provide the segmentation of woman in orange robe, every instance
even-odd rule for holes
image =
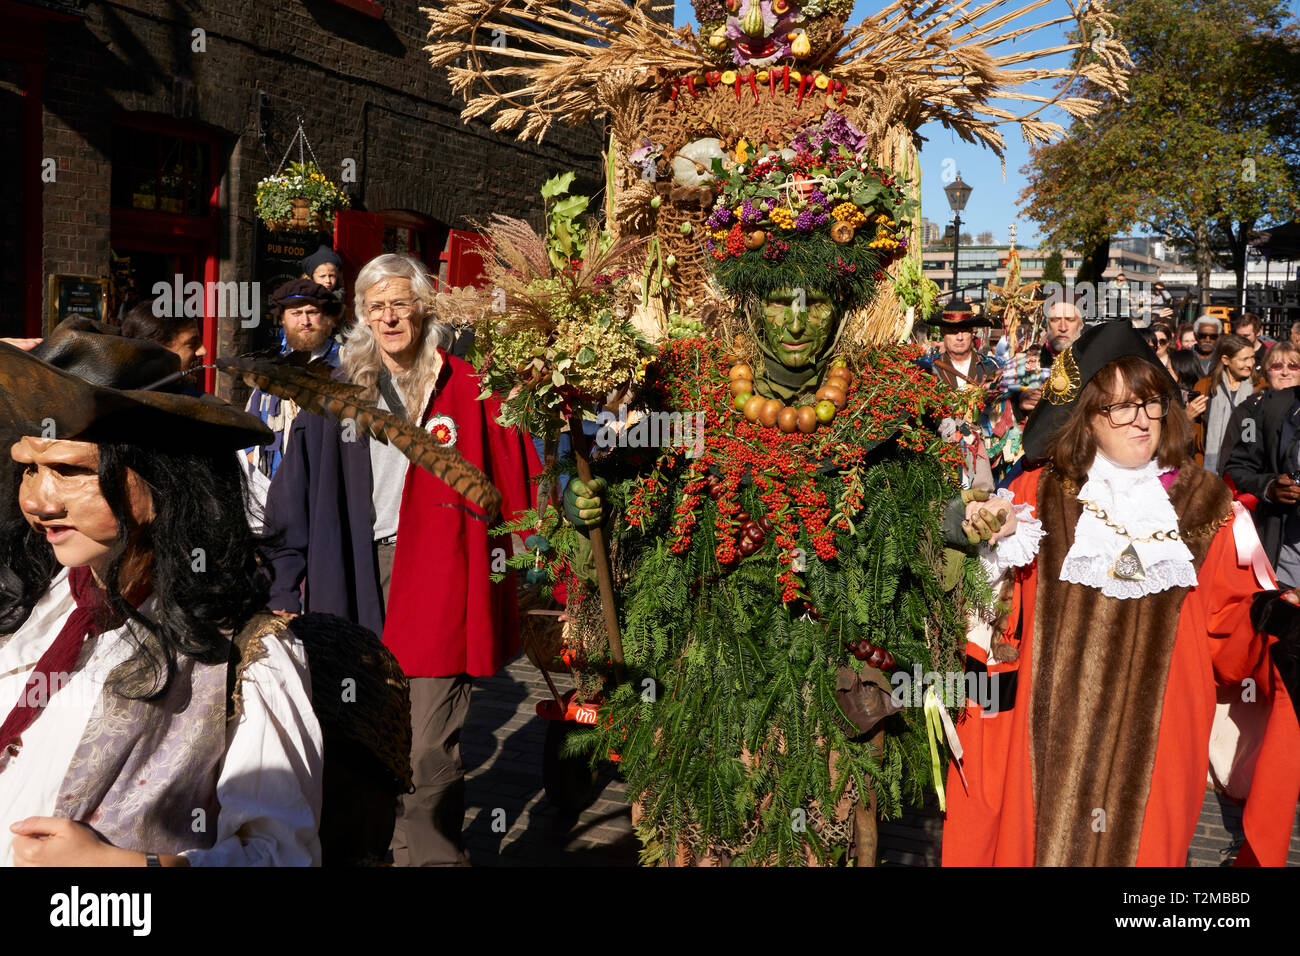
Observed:
[[[1217,704],[1231,700],[1233,715],[1258,730],[1241,749],[1233,774],[1253,774],[1244,816],[1246,842],[1238,863],[1284,864],[1300,783],[1300,725],[1268,649],[1276,638],[1256,633],[1250,621],[1250,602],[1271,578],[1266,562],[1253,566],[1238,556],[1254,538],[1247,513],[1235,514],[1226,485],[1187,459],[1187,428],[1175,387],[1148,346],[1127,325],[1096,326],[1059,357],[1026,433],[1026,455],[1047,465],[1021,474],[999,501],[970,505],[1012,513],[986,557],[992,574],[1013,574],[1012,602],[1002,631],[990,647],[968,646],[968,670],[987,673],[997,692],[969,704],[957,731],[964,754],[948,775],[944,865],[1184,865],[1204,797]]]

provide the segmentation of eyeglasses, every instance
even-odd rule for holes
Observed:
[[[1166,345],[1170,340],[1166,337],[1156,336],[1156,342],[1158,346]]]
[[[1280,363],[1269,364],[1268,369],[1270,371],[1279,371],[1285,369],[1289,371],[1300,371],[1300,363],[1296,363],[1292,362],[1288,363]]]
[[[378,303],[370,303],[366,308],[367,317],[371,320],[380,319],[391,309],[395,316],[402,319],[408,318],[413,314],[414,308],[411,303],[401,301],[388,304]]]
[[[1199,332],[1194,332],[1196,339],[1217,339],[1221,334],[1217,332],[1209,332],[1205,333]]]
[[[1103,407],[1099,410],[1106,415],[1112,426],[1119,427],[1131,424],[1136,421],[1138,409],[1143,409],[1148,419],[1153,421],[1162,419],[1167,415],[1170,405],[1170,399],[1166,396],[1148,399],[1143,402],[1137,402],[1117,403]]]

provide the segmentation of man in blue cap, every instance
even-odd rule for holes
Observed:
[[[332,336],[342,311],[341,303],[323,286],[308,278],[299,278],[286,283],[272,293],[272,315],[282,326],[281,353],[305,352],[314,360],[323,360],[335,367],[338,363],[339,342]],[[285,437],[300,409],[297,404],[255,389],[248,400],[246,411],[259,417],[274,433],[274,439],[270,444],[245,450],[250,486],[258,503],[264,502],[269,483],[282,459]]]

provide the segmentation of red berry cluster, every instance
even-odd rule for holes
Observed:
[[[772,261],[783,261],[789,251],[789,243],[773,238],[765,243],[762,254],[762,258]]]
[[[727,235],[726,240],[726,247],[728,254],[734,257],[738,257],[744,253],[746,249],[745,244],[745,236],[740,222],[736,221],[732,226]]]

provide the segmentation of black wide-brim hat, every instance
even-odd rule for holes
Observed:
[[[26,435],[102,443],[118,443],[199,450],[238,449],[270,442],[274,435],[261,420],[210,395],[195,397],[179,392],[180,357],[156,343],[121,336],[115,328],[78,316],[62,321],[42,342],[28,352],[0,341],[0,433],[7,441]]]
[[[1052,365],[1048,380],[1042,387],[1042,397],[1026,420],[1023,442],[1025,456],[1028,462],[1039,462],[1046,459],[1053,438],[1075,411],[1082,389],[1107,365],[1126,356],[1133,356],[1146,361],[1165,374],[1169,374],[1154,351],[1138,331],[1126,319],[1096,325],[1084,331],[1077,340],[1058,355]],[[1182,405],[1181,394],[1176,387],[1173,391],[1176,402]]]
[[[928,324],[939,329],[943,332],[952,332],[991,327],[991,319],[985,315],[977,316],[965,302],[953,305],[946,305],[937,317],[929,318]]]

